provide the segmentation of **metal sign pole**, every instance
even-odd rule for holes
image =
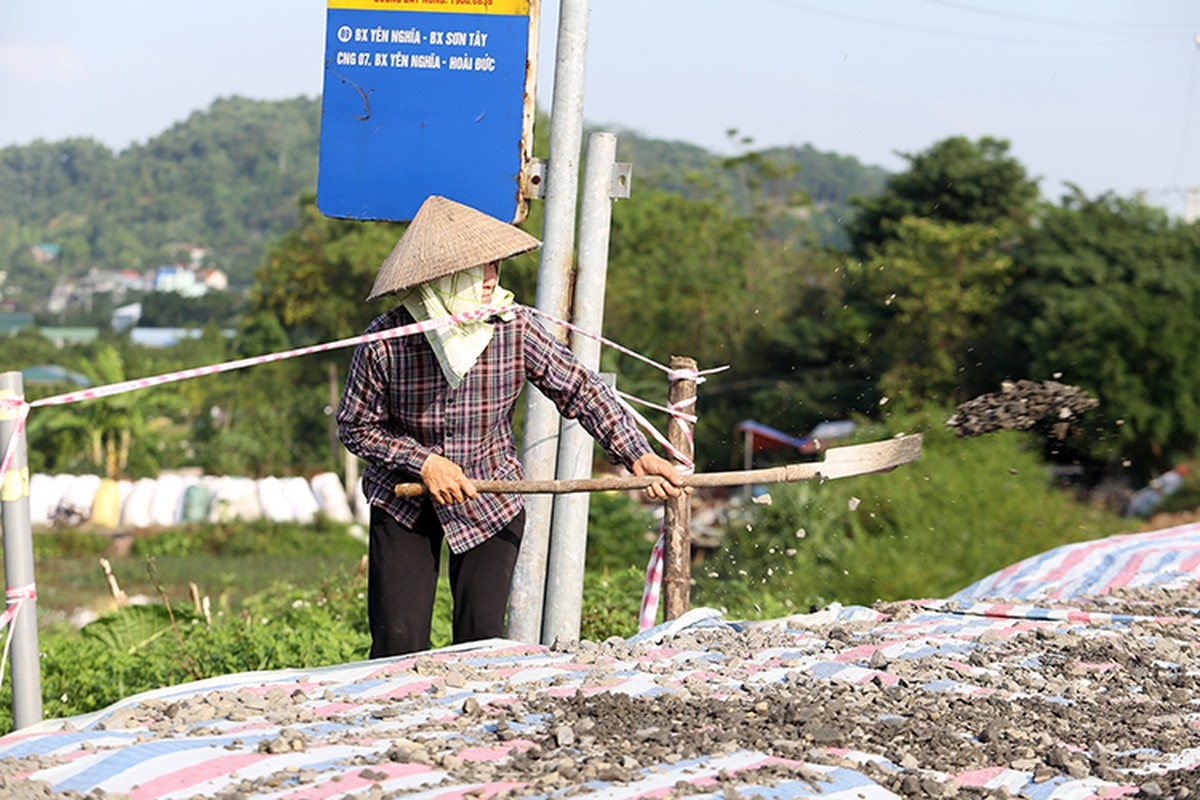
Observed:
[[[543,237],[535,307],[561,319],[567,318],[569,277],[573,256],[578,187],[578,172],[583,126],[583,100],[590,0],[561,0],[552,109]],[[531,497],[526,505],[527,521],[509,598],[508,637],[525,642],[538,642],[540,637],[551,519],[553,503],[550,497]],[[551,479],[555,474],[560,417],[553,403],[531,387],[526,396],[522,461],[525,475],[532,479]]]
[[[10,622],[12,629],[10,661],[11,665],[14,729],[20,729],[42,721],[42,711],[33,548],[29,489],[30,485],[25,442],[23,436],[17,444],[13,460],[0,488],[0,515],[3,527],[3,543],[6,596],[10,607],[19,604],[16,615]],[[19,416],[15,407],[6,404],[0,408],[0,453],[5,452],[11,439],[17,432]],[[0,373],[0,400],[24,401],[23,380],[20,371]]]
[[[590,134],[585,169],[580,217],[578,269],[575,284],[574,325],[598,335],[602,331],[617,138],[613,133]],[[554,498],[542,633],[542,644],[552,644],[557,640],[578,640],[580,632],[590,497],[587,493]],[[557,474],[558,479],[575,479],[591,477],[594,442],[577,420],[563,421],[559,444]],[[599,370],[601,344],[590,337],[574,334],[571,338],[571,349],[583,365],[594,372]]]

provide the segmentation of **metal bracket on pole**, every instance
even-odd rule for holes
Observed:
[[[633,165],[629,162],[617,162],[612,165],[612,172],[609,190],[609,199],[630,199]],[[548,165],[546,160],[534,158],[530,162],[526,177],[525,195],[537,199],[545,199],[546,191],[545,182]]]
[[[546,180],[548,169],[548,161],[538,158],[534,158],[529,161],[524,177],[525,183],[522,194],[530,198],[544,200],[546,196]]]
[[[631,188],[633,164],[625,162],[615,162],[613,166],[609,195],[611,199],[628,199],[631,195]]]

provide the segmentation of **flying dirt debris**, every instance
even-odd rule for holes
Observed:
[[[1024,380],[1002,382],[1001,391],[978,396],[956,407],[956,412],[945,422],[946,428],[954,428],[960,438],[976,436],[1000,430],[1026,430],[1043,420],[1050,420],[1055,435],[1060,439],[1064,438],[1071,422],[1076,416],[1099,405],[1098,401],[1079,388],[1054,381],[1041,381]]]

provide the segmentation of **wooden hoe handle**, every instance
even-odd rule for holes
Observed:
[[[914,434],[871,443],[827,449],[824,461],[750,470],[683,475],[682,486],[713,487],[792,482],[807,480],[825,480],[890,471],[901,464],[917,460],[921,456],[922,434]],[[476,490],[481,493],[551,494],[640,489],[665,481],[661,476],[622,476],[616,477],[564,480],[473,480]],[[425,484],[418,482],[395,484],[395,494],[399,497],[419,497],[426,493]]]

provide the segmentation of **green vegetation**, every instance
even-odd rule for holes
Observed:
[[[187,595],[173,597],[171,605],[130,606],[107,615],[74,633],[56,627],[41,636],[44,714],[48,717],[72,715],[104,707],[131,694],[182,682],[238,672],[343,663],[364,658],[368,640],[365,617],[365,583],[335,569],[315,588],[300,589],[279,582],[244,600],[237,613],[216,611],[211,623],[190,605],[179,602]],[[6,683],[0,702],[11,706],[10,686]]]

